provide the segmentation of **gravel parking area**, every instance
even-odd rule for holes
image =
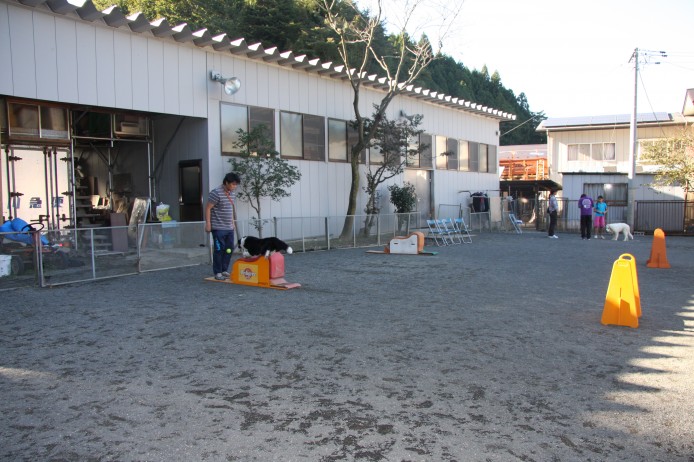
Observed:
[[[286,291],[207,282],[210,266],[191,267],[48,289],[26,288],[4,292],[0,328],[0,460],[95,461],[335,461],[694,461],[694,238],[667,237],[669,269],[646,268],[653,237],[638,235],[635,241],[582,240],[576,234],[548,240],[543,233],[474,235],[473,244],[427,249],[439,252],[432,256],[378,255],[355,249],[300,253],[286,256],[286,279],[303,287]],[[600,321],[613,263],[624,252],[636,259],[643,315],[638,328],[601,325]]]

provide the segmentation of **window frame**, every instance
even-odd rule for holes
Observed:
[[[595,200],[597,200],[598,195],[602,195],[606,202],[611,206],[627,206],[628,198],[628,183],[583,183],[583,191]]]
[[[280,111],[280,144],[282,157],[294,159],[314,161],[326,161],[328,146],[326,146],[326,117],[300,113],[289,111]],[[290,140],[288,133],[285,133],[285,125],[284,121],[286,116],[298,117],[300,121],[300,156],[294,153],[288,154],[286,152],[285,140]]]
[[[269,133],[269,137],[272,143],[271,148],[275,149],[275,113],[274,109],[232,103],[220,102],[220,151],[222,156],[240,156],[241,152],[237,150],[224,150],[229,146],[233,147],[234,142],[238,141],[237,130],[241,127],[244,131],[249,132],[254,128],[261,125],[267,125],[263,120],[270,122]],[[246,128],[239,126],[230,128],[231,132],[225,140],[225,123],[224,119],[225,113],[225,108],[237,110],[241,110],[245,109],[244,123]],[[260,114],[265,114],[265,117],[260,117]]]
[[[616,143],[612,142],[595,142],[593,143],[573,143],[567,144],[567,161],[572,162],[612,162],[616,161]],[[594,151],[598,151],[598,145],[600,152],[599,159],[595,158],[596,154]],[[606,155],[611,153],[611,156]]]

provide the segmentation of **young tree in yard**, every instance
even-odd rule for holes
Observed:
[[[232,170],[241,176],[242,182],[237,193],[238,198],[249,203],[257,215],[259,236],[262,237],[261,205],[261,199],[266,198],[276,201],[290,195],[287,190],[299,180],[301,176],[298,168],[289,164],[286,160],[280,158],[278,153],[274,148],[267,129],[264,125],[260,125],[247,132],[241,129],[237,131],[239,138],[235,145],[240,151],[240,157],[236,157],[229,160]]]
[[[687,194],[693,191],[694,183],[694,126],[686,125],[679,134],[642,145],[643,150],[640,160],[659,165],[655,178],[655,184],[660,185],[681,185],[685,191],[685,199]]]
[[[394,177],[401,174],[410,159],[424,151],[428,146],[417,143],[410,143],[410,140],[418,140],[419,136],[423,131],[418,129],[422,119],[421,114],[396,120],[390,120],[384,114],[382,120],[378,126],[374,126],[371,119],[365,120],[365,131],[369,134],[371,139],[369,146],[372,154],[372,158],[366,173],[366,183],[364,190],[368,196],[366,208],[367,219],[363,234],[368,235],[369,231],[377,217],[380,210],[378,202],[378,189],[381,184]]]
[[[402,186],[396,184],[392,184],[387,187],[390,193],[390,201],[395,207],[395,212],[398,214],[407,214],[415,210],[417,202],[417,198],[415,185],[409,182],[404,182]],[[409,216],[398,215],[398,231],[402,230],[402,226],[405,222],[409,222]]]
[[[393,55],[383,56],[375,47],[375,40],[383,31],[382,17],[383,11],[383,0],[376,0],[371,16],[361,12],[352,0],[319,0],[325,14],[326,26],[335,33],[339,55],[352,89],[354,118],[353,123],[358,136],[357,141],[351,148],[351,184],[348,200],[347,215],[341,236],[350,236],[353,226],[359,188],[359,155],[370,143],[373,136],[384,122],[387,109],[392,100],[416,81],[422,72],[432,61],[436,55],[425,35],[414,41],[409,32],[419,10],[423,8],[424,0],[405,1],[398,13],[402,19],[397,31],[391,34],[391,43],[395,51]],[[376,111],[370,120],[362,115],[360,104],[360,93],[363,85],[375,83],[384,91],[380,103],[376,105]],[[443,24],[449,23],[460,12],[459,8],[441,19]],[[383,75],[382,83],[377,75],[368,75],[368,71],[374,64]]]

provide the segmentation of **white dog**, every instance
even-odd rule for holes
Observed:
[[[621,232],[624,234],[624,241],[627,241],[629,237],[632,241],[634,238],[630,231],[630,226],[625,223],[614,223],[606,225],[606,231],[610,233],[614,233],[614,237],[613,240],[617,240]]]

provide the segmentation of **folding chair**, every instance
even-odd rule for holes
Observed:
[[[444,246],[449,245],[447,241],[446,236],[440,228],[438,224],[438,220],[433,220],[429,219],[426,220],[429,231],[429,236],[433,238],[437,246]]]
[[[517,219],[514,213],[508,213],[508,217],[514,229],[517,234],[522,234],[522,229],[519,227],[523,224],[522,220]]]
[[[472,243],[472,238],[469,232],[469,230],[463,218],[456,218],[453,222],[456,229],[460,234],[462,242],[470,244]]]
[[[450,238],[453,244],[462,244],[463,242],[462,238],[462,234],[457,230],[453,221],[451,218],[440,219],[442,231]]]

